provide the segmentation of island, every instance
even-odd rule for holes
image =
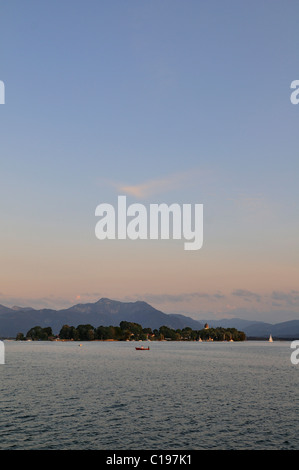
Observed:
[[[119,326],[101,326],[95,327],[89,324],[81,324],[76,327],[67,325],[63,325],[57,335],[53,334],[52,327],[33,326],[25,335],[22,333],[17,333],[16,340],[47,341],[145,341],[243,341],[247,339],[245,333],[234,328],[225,328],[221,327],[211,328],[207,325],[201,330],[194,330],[190,327],[186,327],[182,329],[173,329],[167,326],[163,325],[159,329],[143,328],[140,324],[126,321],[121,321]]]

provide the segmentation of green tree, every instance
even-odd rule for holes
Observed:
[[[99,340],[104,340],[109,339],[108,336],[109,332],[106,326],[100,326],[96,328],[95,333],[95,338]]]
[[[177,336],[175,330],[168,327],[164,325],[159,328],[159,333],[161,338],[164,339],[172,340],[176,340]]]
[[[193,328],[187,327],[186,327],[182,329],[181,334],[182,339],[186,340],[190,340],[191,339],[192,329]]]
[[[33,341],[38,340],[48,340],[49,338],[49,336],[53,336],[52,329],[49,327],[43,328],[39,326],[35,326],[28,331],[26,335],[26,338],[29,338],[33,340]]]
[[[43,329],[43,333],[47,335],[48,339],[54,336],[53,333],[52,328],[50,327],[46,327],[44,328]]]
[[[120,327],[111,325],[109,326],[100,326],[95,329],[95,339],[102,340],[106,340],[110,339],[117,340],[122,340],[124,339],[126,330],[122,330]]]
[[[59,333],[59,337],[60,339],[71,340],[77,340],[79,339],[79,335],[77,330],[74,326],[64,325],[63,325]]]
[[[137,340],[142,339],[146,339],[146,337],[140,324],[133,322],[121,321],[120,326],[121,330],[124,331],[128,332],[131,334],[126,333],[127,337],[129,335],[131,339]]]
[[[25,337],[23,333],[19,332],[16,337],[16,341],[21,341],[25,340]]]
[[[148,327],[149,328],[144,328],[143,327],[142,332],[145,336],[147,338],[151,337],[153,334],[153,333],[152,329]]]
[[[89,324],[81,324],[77,326],[78,338],[78,340],[86,341],[90,341],[95,339],[95,330],[93,326]]]

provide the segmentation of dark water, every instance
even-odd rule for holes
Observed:
[[[151,351],[135,351],[136,343],[120,342],[100,342],[80,343],[44,342],[22,342],[6,341],[5,346],[5,365],[0,365],[0,449],[50,449],[141,450],[240,449],[299,449],[298,401],[299,365],[293,365],[290,360],[291,351],[289,342],[200,343],[162,342],[150,343]]]

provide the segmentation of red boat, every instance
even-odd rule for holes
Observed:
[[[148,347],[146,348],[142,346],[141,347],[137,347],[134,349],[139,350],[150,350],[150,348]]]

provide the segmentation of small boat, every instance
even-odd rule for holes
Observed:
[[[272,342],[273,342],[273,339],[271,334],[270,333],[269,340],[267,341]]]
[[[146,348],[142,346],[140,347],[135,347],[136,350],[150,350],[150,348],[148,347]]]

